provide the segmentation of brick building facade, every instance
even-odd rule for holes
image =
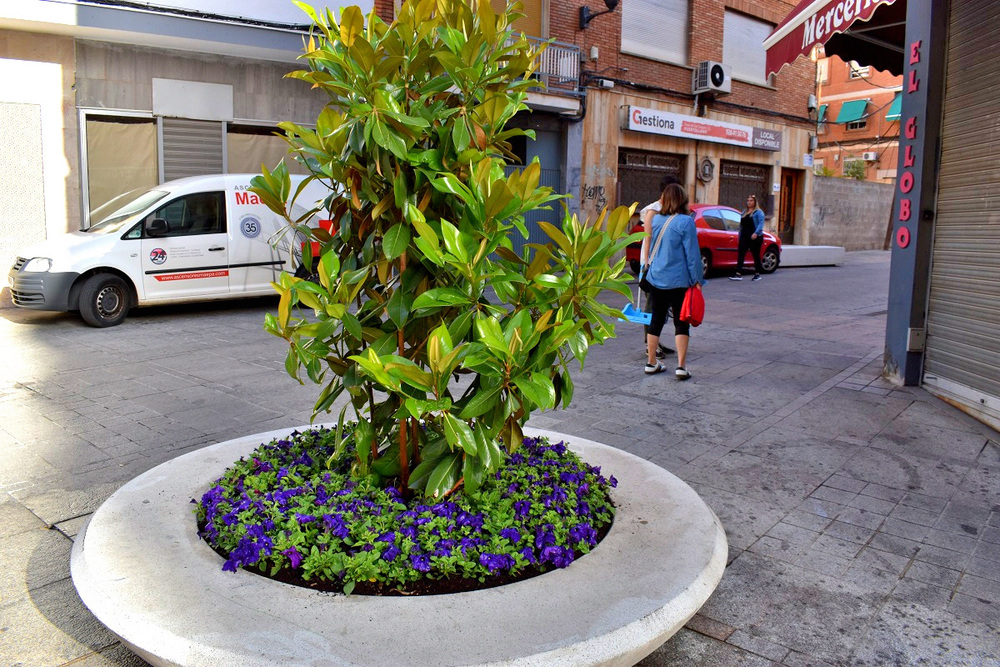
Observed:
[[[891,183],[895,180],[898,151],[900,108],[902,77],[830,56],[819,58],[816,63],[816,93],[819,103],[817,125],[818,148],[815,152],[815,167],[817,173],[836,176],[851,176],[874,182]]]
[[[594,217],[604,205],[647,203],[656,197],[663,174],[675,175],[687,188],[692,202],[710,202],[742,207],[748,193],[757,194],[766,211],[768,228],[778,233],[786,243],[808,243],[812,171],[807,167],[810,139],[816,128],[807,109],[808,96],[815,91],[813,63],[794,63],[772,78],[764,77],[762,40],[796,3],[790,1],[708,0],[630,0],[580,26],[580,9],[586,5],[592,15],[606,10],[598,0],[540,0],[526,11],[540,13],[547,32],[538,36],[579,52],[581,110],[561,116],[569,121],[563,132],[563,142],[580,144],[561,153],[570,160],[579,153],[579,182],[567,178],[567,192],[577,198],[580,211]],[[720,63],[732,71],[729,94],[692,94],[692,73],[704,61]],[[643,117],[646,125],[629,121],[629,113]],[[770,137],[770,141],[755,143],[757,136]],[[674,44],[663,49],[658,40]]]

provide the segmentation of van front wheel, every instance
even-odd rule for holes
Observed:
[[[84,285],[80,293],[79,309],[83,320],[88,324],[95,327],[108,327],[120,324],[125,318],[130,308],[131,293],[128,286],[122,278],[109,274],[98,274],[89,278]]]

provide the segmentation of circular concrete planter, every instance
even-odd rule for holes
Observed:
[[[721,578],[728,554],[722,524],[694,491],[675,476],[644,460],[602,444],[530,428],[526,433],[564,440],[589,463],[620,480],[613,496],[618,509],[612,530],[592,552],[566,568],[503,587],[451,595],[412,597],[344,596],[317,592],[272,581],[248,572],[222,572],[222,559],[197,537],[192,504],[232,462],[287,430],[259,434],[214,445],[162,464],[124,485],[99,508],[77,539],[71,555],[71,576],[85,606],[129,647],[152,665],[439,665],[634,664],[666,641],[703,605]]]

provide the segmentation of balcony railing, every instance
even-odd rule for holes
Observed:
[[[540,56],[539,67],[534,76],[541,84],[538,88],[550,94],[569,96],[580,96],[579,82],[581,50],[577,45],[557,42],[550,42]],[[547,41],[534,37],[526,37],[533,46],[537,46]]]

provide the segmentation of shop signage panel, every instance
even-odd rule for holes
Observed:
[[[781,133],[778,131],[752,127],[669,112],[631,106],[627,110],[626,129],[640,132],[727,144],[770,151],[781,151]]]

